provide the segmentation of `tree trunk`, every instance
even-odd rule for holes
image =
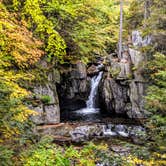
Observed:
[[[119,53],[118,56],[120,60],[122,57],[122,38],[123,24],[123,0],[120,0],[120,22],[119,35]]]
[[[144,5],[145,10],[144,14],[144,18],[145,20],[149,18],[150,14],[150,7],[151,1],[149,0],[145,0]]]

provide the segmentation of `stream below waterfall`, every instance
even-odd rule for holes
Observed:
[[[103,73],[101,70],[99,73],[91,78],[90,87],[90,93],[88,98],[86,102],[86,106],[87,107],[72,111],[65,110],[61,112],[61,122],[98,122],[113,121],[118,122],[116,121],[121,121],[125,122],[126,121],[130,121],[132,124],[132,120],[131,120],[123,115],[110,114],[100,110],[98,102],[99,102],[98,88],[103,75]],[[97,66],[100,67],[101,65]]]
[[[132,139],[132,141],[138,143],[142,142],[141,138],[145,135],[146,135],[145,129],[138,123],[134,120],[124,117],[122,117],[114,115],[103,114],[103,111],[101,111],[98,104],[99,100],[98,89],[103,73],[101,70],[99,73],[91,78],[90,91],[89,96],[86,102],[86,107],[78,110],[70,111],[66,110],[61,113],[61,121],[64,122],[68,122],[66,123],[62,123],[62,127],[60,127],[60,130],[56,129],[57,133],[61,133],[63,136],[61,129],[61,128],[65,128],[65,134],[70,135],[72,141],[76,142],[80,142],[88,140],[91,138],[103,138],[118,137],[128,139]]]
[[[133,142],[137,144],[141,144],[146,137],[146,133],[145,128],[138,123],[134,120],[125,117],[121,117],[114,114],[103,113],[104,111],[99,108],[99,100],[100,102],[99,93],[99,86],[103,75],[103,71],[99,71],[97,75],[91,77],[90,84],[90,92],[86,102],[86,106],[80,109],[71,111],[67,110],[67,109],[61,112],[61,123],[56,125],[50,125],[37,127],[39,132],[54,136],[54,140],[60,142],[75,142],[73,143],[84,142],[95,139],[98,140],[102,140],[115,138],[126,139]]]

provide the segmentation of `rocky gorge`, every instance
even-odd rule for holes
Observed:
[[[0,166],[69,166],[159,166],[166,165],[166,64],[166,57],[165,32],[166,22],[165,11],[166,5],[165,1],[157,0],[78,0],[1,0],[0,7],[0,89]]]
[[[142,54],[139,50],[141,44],[144,40],[140,38],[140,34],[136,32],[133,32],[132,41],[132,45],[128,46],[124,45],[122,57],[119,59],[116,53],[111,54],[105,57],[99,57],[94,63],[88,64],[79,61],[64,68],[62,73],[55,69],[49,72],[47,76],[47,83],[33,87],[33,91],[38,98],[43,98],[45,100],[36,106],[29,106],[37,112],[37,114],[31,118],[37,124],[36,133],[53,136],[55,140],[59,138],[63,140],[78,142],[85,141],[96,137],[101,138],[116,137],[129,138],[139,145],[146,134],[145,129],[139,124],[136,122],[146,119],[146,111],[144,108],[144,99],[146,83],[143,75],[144,69],[144,65],[146,61],[146,56]],[[112,124],[112,119],[120,117],[123,118],[125,123],[117,122]],[[58,123],[62,122],[61,129],[59,129]],[[127,123],[132,120],[132,125]],[[148,39],[147,44],[150,43]],[[94,102],[92,103],[88,104],[88,102]]]
[[[79,60],[75,64],[71,64],[64,72],[60,73],[56,70],[51,71],[48,75],[48,79],[47,84],[43,85],[35,86],[33,92],[38,96],[48,96],[51,100],[47,103],[42,103],[33,109],[39,114],[32,118],[36,124],[54,124],[60,122],[60,116],[63,111],[66,110],[70,113],[70,112],[78,110],[85,107],[90,91],[91,87],[90,83],[91,79],[101,71],[103,72],[101,80],[99,83],[98,88],[96,96],[96,107],[100,108],[100,112],[105,112],[114,115],[121,115],[133,119],[144,119],[146,116],[146,112],[144,108],[144,98],[145,92],[146,82],[143,76],[144,69],[144,65],[146,60],[146,56],[142,54],[139,50],[141,43],[149,43],[149,39],[146,41],[140,39],[140,35],[137,31],[133,32],[132,41],[132,45],[128,46],[124,46],[122,58],[119,59],[116,53],[108,55],[107,57],[103,57],[98,60],[97,63],[85,64]]]

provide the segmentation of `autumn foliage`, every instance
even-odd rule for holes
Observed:
[[[1,7],[0,14],[0,35],[2,39],[0,44],[1,50],[0,59],[4,61],[3,65],[8,65],[4,63],[6,62],[9,66],[11,65],[15,65],[20,68],[25,67],[29,67],[27,66],[32,65],[38,61],[44,54],[44,52],[39,48],[41,48],[43,43],[39,40],[35,39],[32,34],[27,28],[25,22],[17,20],[16,17],[17,15],[13,13],[14,14],[9,14],[3,6],[1,4],[0,9]],[[3,63],[1,62],[0,66]]]
[[[20,85],[20,81],[30,81],[35,78],[29,71],[28,73],[28,68],[33,67],[45,53],[40,49],[42,46],[42,42],[39,40],[34,38],[31,32],[27,28],[25,22],[18,20],[18,16],[14,13],[10,14],[2,4],[0,4],[0,39],[1,37],[0,46],[0,142],[4,142],[9,141],[12,137],[16,138],[21,132],[19,128],[21,124],[26,122],[29,116],[29,115],[33,114],[33,111],[29,109],[23,101],[25,97],[27,97],[30,93],[24,88]]]

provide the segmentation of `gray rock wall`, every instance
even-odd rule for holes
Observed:
[[[102,108],[103,109],[110,113],[125,114],[129,117],[132,118],[144,118],[146,117],[145,112],[146,112],[144,108],[144,101],[145,89],[146,83],[143,77],[143,74],[146,60],[146,56],[141,53],[136,45],[134,48],[128,48],[126,47],[123,51],[122,58],[120,59],[114,56],[110,55],[106,58],[105,73],[99,88],[100,92],[100,104]]]
[[[119,61],[115,58],[107,58],[106,72],[105,73],[99,88],[100,92],[99,94],[100,94],[101,107],[111,113],[123,114],[127,114],[130,118],[143,118],[145,117],[144,112],[145,112],[144,107],[144,99],[143,97],[145,93],[145,82],[143,76],[142,77],[143,68],[145,60],[144,56],[138,51],[130,50],[129,54],[127,55],[131,57],[132,58],[124,59],[124,58]]]
[[[36,100],[37,103],[35,107],[34,103],[33,105],[30,105],[30,108],[35,111],[36,111],[36,115],[32,117],[31,117],[35,124],[39,125],[42,124],[52,124],[59,123],[60,121],[60,112],[59,101],[57,92],[56,83],[60,81],[60,75],[57,70],[54,70],[48,74],[48,79],[47,83],[39,84],[35,86],[33,90],[34,96],[34,101]]]
[[[86,65],[83,63],[79,61],[77,63],[70,66],[67,72],[63,73],[62,72],[61,79],[62,77],[60,85],[58,88],[58,92],[60,100],[60,106],[62,110],[67,110],[71,111],[72,110],[76,110],[82,108],[86,106],[86,101],[88,97],[90,89],[90,80],[88,79]]]

